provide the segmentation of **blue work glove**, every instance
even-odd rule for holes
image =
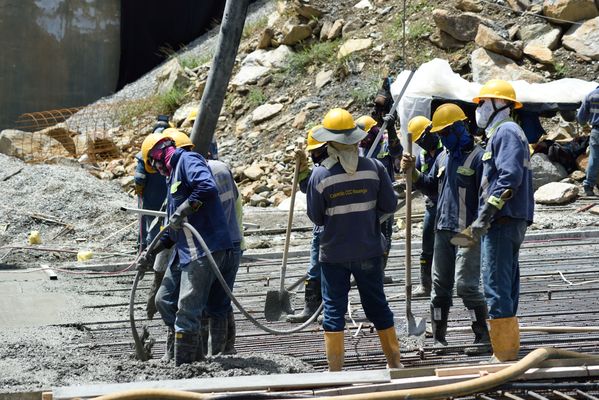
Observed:
[[[174,229],[174,230],[178,230],[182,229],[185,218],[198,210],[202,203],[200,202],[194,203],[192,204],[187,200],[181,204],[170,217],[169,222],[170,227]]]

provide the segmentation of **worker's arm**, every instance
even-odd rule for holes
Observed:
[[[145,166],[143,161],[138,159],[138,160],[134,174],[135,193],[140,196],[142,195],[146,184],[146,179],[147,181]]]
[[[496,181],[489,190],[487,202],[501,210],[505,201],[500,199],[506,190],[511,190],[515,193],[522,184],[524,178],[526,166],[529,162],[528,146],[524,145],[518,132],[513,131],[515,125],[510,126],[502,126],[492,138],[491,152],[492,162],[494,162],[498,177]]]
[[[318,185],[322,179],[327,170],[323,167],[318,167],[313,170],[307,186],[306,198],[307,202],[307,212],[308,216],[313,223],[318,226],[324,225],[324,221],[326,208],[324,197],[318,190]]]
[[[580,125],[585,125],[588,121],[590,116],[589,113],[589,96],[586,96],[579,109],[577,113],[577,120]]]
[[[243,252],[246,248],[245,239],[244,240],[243,219],[243,211],[242,200],[238,190],[237,184],[233,180],[234,184],[236,193],[235,202],[235,213],[237,222],[240,232],[241,239],[240,248]]]
[[[398,200],[396,193],[393,189],[391,180],[386,169],[380,161],[373,159],[376,165],[379,179],[379,189],[377,197],[377,211],[382,214],[394,213],[396,209]]]

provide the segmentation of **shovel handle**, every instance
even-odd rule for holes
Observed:
[[[406,284],[406,293],[410,289],[412,284],[411,279],[411,240],[412,194],[412,166],[406,170],[406,231],[405,266],[406,274],[405,280]],[[407,149],[408,155],[412,155],[412,135],[409,131],[407,134]]]
[[[293,180],[292,185],[292,190],[291,194],[290,207],[288,217],[285,241],[281,269],[280,273],[281,277],[280,282],[280,293],[283,293],[285,290],[285,282],[286,268],[288,256],[288,251],[290,243],[290,238],[294,212],[295,199],[296,195],[298,182],[299,178],[299,171],[301,160],[300,161],[301,154],[296,152],[295,157],[295,167]]]

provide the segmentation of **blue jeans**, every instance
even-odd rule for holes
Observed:
[[[228,313],[233,311],[230,298],[226,293],[221,284],[216,279],[210,290],[206,312],[209,317],[217,319],[227,318]],[[227,285],[232,292],[239,266],[242,253],[238,242],[231,251],[227,251],[227,254],[220,270]]]
[[[321,278],[321,268],[319,260],[319,256],[320,238],[322,231],[313,231],[313,235],[311,243],[310,256],[310,265],[307,272],[308,280],[315,280],[320,282]]]
[[[427,205],[425,210],[423,222],[422,241],[422,250],[420,256],[421,260],[427,260],[429,263],[432,262],[434,250],[435,236],[435,223],[437,207],[435,203],[434,205]]]
[[[348,304],[348,295],[350,288],[350,276],[354,275],[363,308],[367,318],[372,322],[377,330],[386,329],[394,325],[393,314],[390,309],[384,292],[382,264],[383,258],[379,256],[361,261],[356,261],[344,263],[331,263],[321,262],[322,284],[322,294],[324,305],[323,329],[330,332],[343,331],[345,326],[345,316]]]
[[[456,232],[444,230],[436,231],[433,262],[433,284],[431,298],[431,303],[434,308],[452,306],[452,294],[455,281],[457,295],[461,298],[466,308],[471,309],[485,305],[485,300],[480,287],[480,245],[467,248],[456,247],[449,242]]]
[[[156,305],[166,325],[174,328],[178,332],[194,333],[200,330],[200,318],[205,310],[209,315],[226,317],[230,308],[230,302],[226,307],[223,302],[213,301],[212,308],[208,307],[210,296],[216,285],[220,285],[210,266],[207,256],[187,264],[183,269],[176,263],[172,264],[167,270],[161,286],[156,295]],[[227,258],[233,258],[231,249],[212,253],[213,258],[224,276],[228,274],[226,268],[230,268],[230,264],[226,263]]]
[[[494,222],[486,235],[482,237],[481,248],[481,262],[483,273],[484,290],[490,319],[503,318],[516,316],[518,307],[520,282],[519,281],[520,275],[518,258],[520,247],[523,241],[527,227],[526,219],[511,219],[506,222]]]
[[[586,186],[593,188],[596,184],[599,167],[599,129],[592,129],[590,136],[589,147],[589,155],[588,164],[586,172],[586,177],[583,183],[585,187]]]

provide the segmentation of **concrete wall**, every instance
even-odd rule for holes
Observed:
[[[120,50],[120,0],[0,0],[0,129],[14,126],[14,122],[18,115],[27,112],[79,106],[87,104],[114,91],[118,77]]]

